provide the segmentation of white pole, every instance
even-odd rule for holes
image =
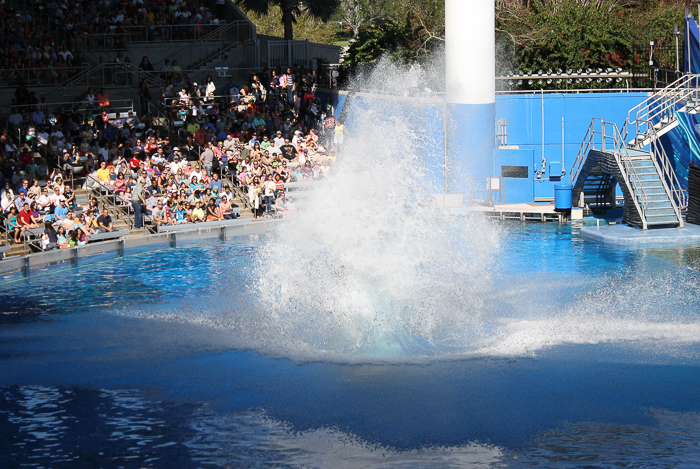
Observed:
[[[486,191],[486,178],[495,176],[495,135],[495,4],[493,0],[445,0],[445,11],[446,41],[445,45],[446,65],[446,117],[448,121],[446,137],[448,156],[446,160],[446,192],[451,193]]]
[[[565,165],[565,124],[564,117],[562,117],[562,167],[561,169],[562,173],[562,177],[565,173],[566,168]]]

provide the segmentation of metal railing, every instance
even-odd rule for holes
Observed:
[[[45,86],[58,85],[78,75],[86,70],[89,66],[66,67],[34,68],[29,69],[25,68],[19,69],[3,68],[0,74],[0,88],[16,87],[20,84],[24,84],[27,86]]]
[[[254,27],[248,21],[235,21],[216,28],[201,36],[195,41],[171,54],[163,60],[178,61],[185,68],[190,69],[195,68],[208,58],[224,52],[224,51],[253,38],[255,34]]]
[[[207,36],[214,34],[230,25],[222,21],[217,24],[173,25],[142,25],[118,27],[110,27],[108,31],[98,33],[82,34],[76,34],[72,31],[62,30],[55,31],[58,42],[65,42],[83,50],[100,51],[108,51],[129,49],[133,45],[139,45],[152,43],[175,42],[186,42],[197,41]]]
[[[570,184],[575,184],[585,163],[588,153],[592,150],[598,150],[608,153],[613,154],[625,184],[642,222],[643,229],[647,230],[647,224],[645,214],[649,199],[630,157],[627,146],[616,124],[605,121],[600,118],[593,118],[586,133],[578,154],[570,173]]]
[[[639,149],[647,145],[646,141],[659,133],[654,131],[654,126],[658,125],[658,130],[672,123],[676,118],[676,112],[678,112],[678,104],[681,108],[700,105],[700,75],[685,75],[667,87],[657,92],[630,110],[625,123],[626,132],[635,136],[633,140],[627,142],[630,147]]]
[[[132,214],[132,209],[131,204],[127,203],[123,197],[115,193],[113,189],[100,181],[92,174],[88,174],[85,178],[85,187],[87,199],[96,198],[101,205],[109,210],[114,215],[116,220],[125,220],[130,230],[134,227],[134,220]]]
[[[158,72],[148,72],[140,69],[136,66],[132,64],[103,63],[84,70],[67,81],[46,91],[43,95],[53,95],[60,90],[60,93],[64,96],[70,96],[78,89],[87,91],[90,86],[95,89],[104,88],[130,86],[138,86],[141,80],[146,79],[150,85],[159,87],[165,85],[165,80],[163,74]]]
[[[688,193],[682,187],[674,169],[663,147],[658,138],[653,138],[651,142],[651,146],[650,150],[651,156],[658,173],[661,177],[665,189],[670,199],[675,213],[682,225],[682,214],[687,211],[688,205]]]

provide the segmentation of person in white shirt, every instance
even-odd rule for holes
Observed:
[[[274,146],[278,148],[279,149],[285,143],[285,139],[283,138],[282,133],[281,131],[277,131],[276,136],[274,139]]]

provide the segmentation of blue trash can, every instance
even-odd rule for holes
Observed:
[[[567,184],[562,183],[562,184],[554,184],[555,196],[555,210],[562,211],[571,210],[572,206],[572,197],[573,185]]]

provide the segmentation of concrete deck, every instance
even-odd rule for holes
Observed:
[[[644,231],[635,227],[619,224],[621,225],[593,226],[586,226],[581,228],[581,236],[586,240],[596,241],[609,244],[633,246],[654,245],[659,245],[700,244],[700,226],[691,224],[686,224],[684,229],[674,228],[665,228],[651,229]]]
[[[555,220],[562,222],[565,216],[561,213],[555,211],[555,207],[553,203],[548,204],[528,203],[515,203],[511,204],[499,204],[492,206],[484,206],[474,205],[450,209],[451,213],[459,215],[474,212],[479,212],[487,216],[503,220],[510,219],[518,219],[522,221],[533,220],[545,222]]]

